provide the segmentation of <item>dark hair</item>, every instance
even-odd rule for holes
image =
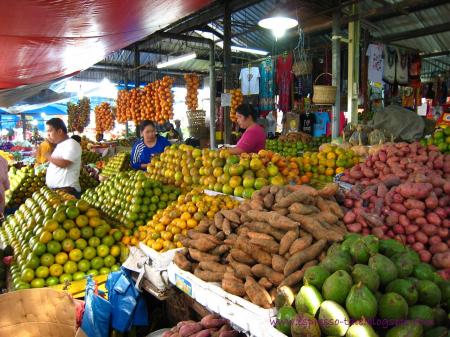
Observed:
[[[236,108],[236,112],[244,116],[245,117],[251,116],[252,120],[255,121],[258,119],[259,115],[259,114],[251,104],[250,104],[245,103],[240,105]]]
[[[156,126],[155,122],[148,120],[144,120],[140,123],[139,130],[142,132],[146,127],[150,125],[151,126],[156,130],[157,129]]]
[[[81,137],[78,135],[72,135],[71,138],[79,143],[81,143]]]
[[[67,128],[65,124],[62,119],[58,118],[52,118],[46,122],[46,125],[48,125],[52,127],[56,130],[62,130],[66,135],[67,133]]]

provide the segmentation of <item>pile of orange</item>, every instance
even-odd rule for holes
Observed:
[[[192,110],[197,110],[198,106],[198,90],[200,83],[200,79],[198,75],[196,74],[185,74],[184,77],[186,84],[187,93],[186,96],[186,104],[189,110],[194,111]]]
[[[114,126],[114,118],[110,104],[106,102],[102,102],[102,103],[96,106],[94,110],[95,111],[96,131],[98,133],[103,133],[103,132],[112,130]]]
[[[175,79],[165,75],[162,79],[148,84],[144,88],[132,89],[130,91],[122,90],[118,91],[117,106],[117,119],[120,123],[124,123],[127,121],[133,121],[137,124],[143,120],[150,120],[162,124],[173,117],[173,96],[171,90]]]
[[[233,89],[230,91],[231,95],[231,102],[230,117],[231,121],[236,122],[237,120],[236,111],[237,107],[243,103],[243,95],[240,89]]]
[[[194,189],[187,194],[179,196],[177,203],[169,205],[166,209],[158,211],[146,225],[138,227],[130,241],[131,244],[136,244],[139,240],[155,250],[161,252],[176,248],[182,247],[182,243],[179,240],[180,235],[186,235],[188,230],[195,228],[205,216],[212,219],[218,211],[225,209],[231,209],[237,206],[238,202],[229,196],[220,195],[212,196],[203,193],[201,189]]]

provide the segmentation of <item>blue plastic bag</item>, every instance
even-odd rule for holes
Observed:
[[[85,309],[82,320],[81,327],[82,329],[88,337],[109,337],[109,331],[111,312],[111,303],[105,299],[98,295],[97,287],[95,282],[90,275],[87,280],[87,283],[85,295]]]
[[[132,325],[148,325],[148,314],[146,306],[141,295],[134,285],[134,283],[129,272],[121,267],[121,270],[109,274],[106,284],[106,287],[108,291],[109,300],[112,306],[111,316],[112,328],[122,333],[129,331]]]

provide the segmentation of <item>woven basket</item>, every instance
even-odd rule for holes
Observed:
[[[305,61],[303,61],[295,62],[293,65],[293,72],[295,75],[296,76],[307,75],[311,74],[312,70],[312,62],[309,60]]]
[[[314,82],[313,89],[313,99],[312,99],[314,104],[318,104],[331,105],[335,103],[336,95],[336,86],[324,85],[318,85],[316,84],[319,78],[323,76],[324,75],[328,75],[333,76],[329,73],[323,73],[318,76]]]
[[[187,111],[186,114],[187,114],[189,127],[204,127],[205,125],[206,111],[204,110],[194,110],[192,111]]]

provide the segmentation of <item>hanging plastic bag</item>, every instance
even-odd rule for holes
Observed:
[[[121,270],[109,274],[106,284],[110,301],[112,306],[111,321],[112,319],[112,328],[122,333],[129,331],[133,324],[136,325],[148,325],[148,314],[147,309],[139,291],[135,288],[134,283],[129,272],[123,268]]]
[[[111,311],[111,303],[109,302],[98,294],[98,290],[96,282],[95,282],[90,275],[87,280],[87,283],[85,295],[85,305],[81,328],[88,337],[109,337],[109,331]]]

